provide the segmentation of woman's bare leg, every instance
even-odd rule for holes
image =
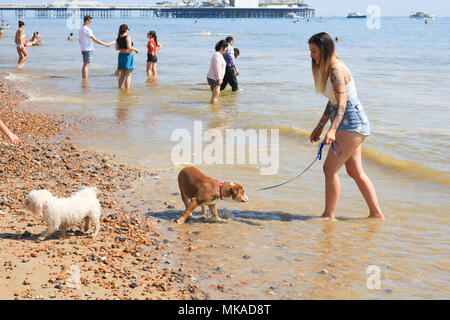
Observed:
[[[151,72],[151,62],[147,62],[146,67],[146,72],[148,77],[152,76],[151,75],[150,70]]]
[[[340,130],[336,132],[336,140],[342,149],[342,155],[338,156],[335,156],[330,145],[330,147],[323,168],[325,176],[325,196],[326,200],[324,212],[322,216],[323,218],[334,219],[335,212],[340,191],[340,183],[338,174],[339,170],[360,145],[365,137],[355,132],[344,131]]]
[[[220,93],[220,87],[218,84],[212,91],[212,92],[211,104],[215,104],[219,101],[218,100]]]
[[[125,88],[127,89],[131,88],[132,72],[133,71],[128,70],[126,71],[125,84]]]
[[[364,171],[362,166],[361,157],[361,144],[350,157],[345,164],[347,172],[355,181],[368,206],[370,211],[369,218],[377,218],[383,220],[385,219],[379,205],[375,189],[371,181]]]
[[[19,52],[19,56],[18,65],[19,69],[21,69],[26,60],[27,60],[28,56],[27,50],[26,50],[24,46],[23,48],[17,48],[18,54]]]
[[[124,85],[126,74],[126,70],[120,70],[120,76],[118,82],[118,88],[121,89],[125,86]]]

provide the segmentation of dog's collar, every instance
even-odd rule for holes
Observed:
[[[223,188],[224,182],[220,182],[219,185],[219,190],[220,200],[223,200]]]

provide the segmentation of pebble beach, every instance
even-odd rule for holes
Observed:
[[[4,138],[0,143],[0,172],[2,177],[0,192],[0,245],[2,253],[0,260],[0,299],[193,299],[202,298],[196,287],[190,284],[181,267],[173,270],[160,258],[167,248],[154,227],[158,223],[156,218],[136,214],[127,204],[127,194],[132,188],[133,181],[155,173],[129,168],[125,165],[115,163],[111,156],[80,150],[71,143],[71,131],[80,129],[84,121],[73,119],[69,120],[41,114],[32,114],[20,110],[20,105],[27,97],[15,87],[14,83],[0,79],[0,106],[3,122],[24,141],[22,146],[9,145]],[[82,186],[96,186],[99,190],[98,197],[102,206],[101,229],[95,240],[90,235],[91,229],[84,233],[81,225],[67,233],[65,239],[61,239],[58,232],[49,239],[41,242],[37,241],[37,237],[46,227],[40,218],[24,208],[24,201],[29,191],[36,189],[48,189],[54,196],[65,197],[78,190]],[[116,198],[119,191],[121,200]],[[80,278],[72,277],[78,273]]]

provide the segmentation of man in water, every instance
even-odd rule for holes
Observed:
[[[221,85],[220,90],[224,90],[229,82],[232,89],[232,91],[237,91],[238,87],[237,76],[239,75],[239,71],[235,61],[233,45],[234,45],[234,41],[233,37],[229,36],[224,40],[228,43],[228,47],[226,52],[223,56],[226,62],[226,66],[225,75],[223,81]]]
[[[88,80],[88,71],[94,49],[93,42],[109,47],[111,45],[96,39],[92,31],[89,27],[92,21],[92,17],[88,15],[84,17],[84,25],[79,30],[79,41],[83,58],[82,76],[83,80]]]

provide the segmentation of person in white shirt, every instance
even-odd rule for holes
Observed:
[[[92,22],[92,17],[88,15],[84,17],[84,23],[83,27],[79,29],[79,41],[83,58],[82,76],[83,80],[88,80],[88,71],[94,49],[93,42],[103,45],[110,48],[110,44],[101,41],[96,39],[92,31],[89,26]]]
[[[207,81],[210,86],[212,93],[211,104],[217,104],[220,93],[220,85],[222,84],[223,80],[225,74],[226,62],[223,56],[227,49],[228,43],[224,40],[220,40],[215,47],[216,52],[212,56],[209,70],[207,74]]]

